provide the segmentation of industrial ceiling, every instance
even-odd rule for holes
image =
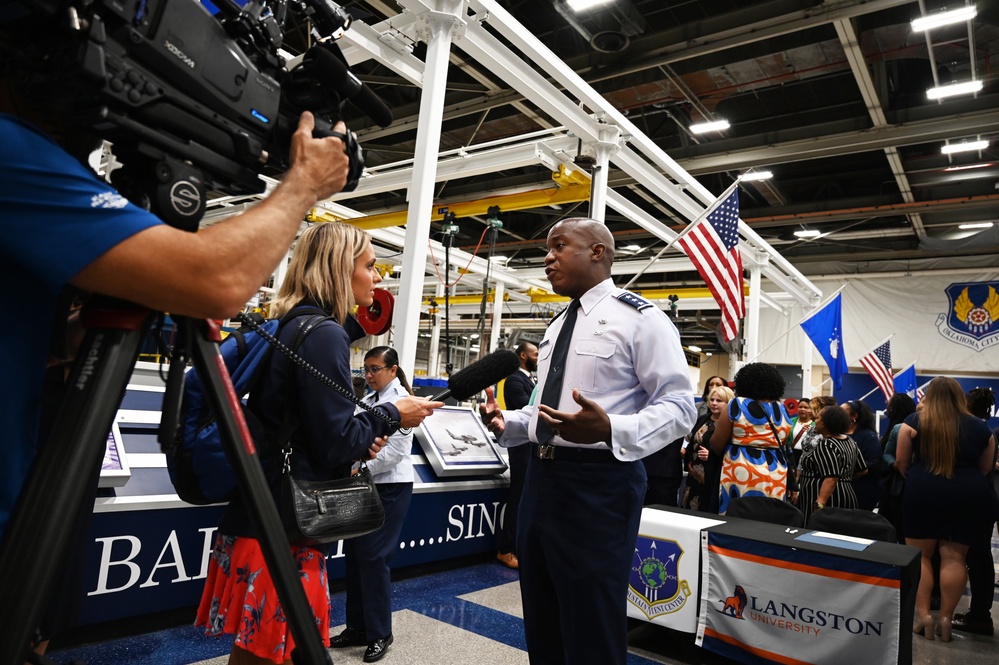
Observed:
[[[979,1],[975,18],[926,32],[914,32],[911,20],[964,6],[963,2],[892,0],[611,0],[588,10],[572,10],[567,0],[501,0],[497,3],[705,188],[717,196],[746,172],[770,171],[772,179],[740,182],[741,219],[804,275],[866,275],[891,271],[947,271],[999,265],[999,92],[991,60],[999,47],[999,3]],[[555,183],[544,162],[498,164],[494,171],[438,180],[434,192],[435,208],[461,210],[465,201],[497,206],[502,225],[493,244],[481,242],[488,214],[458,212],[455,248],[484,257],[491,253],[507,271],[543,282],[544,235],[559,218],[588,215],[586,197],[549,198],[572,182]],[[513,145],[536,136],[559,139],[559,150],[585,172],[592,162],[585,146],[546,111],[464,50],[458,35],[447,75],[440,153],[460,156],[482,147]],[[348,105],[346,118],[361,140],[372,174],[415,157],[422,89],[419,81],[376,59],[362,58],[353,70],[392,107],[396,121],[382,129]],[[414,2],[360,0],[342,3],[358,22],[376,28],[378,39],[407,57],[426,58],[426,46],[411,28]],[[639,291],[696,295],[703,282],[673,248],[658,269],[614,275],[618,284]],[[618,240],[619,259],[634,267],[653,260],[667,241],[610,207],[604,219]],[[689,220],[647,193],[628,172],[610,167],[608,188],[678,233]],[[686,344],[717,351],[718,310],[701,298],[696,309],[681,307],[678,320]],[[409,193],[405,186],[341,201],[352,210],[367,215],[406,212]],[[928,99],[927,88],[981,80],[982,90],[939,100]],[[541,304],[508,312],[511,326],[522,316],[528,329],[558,310]],[[730,123],[728,129],[698,134],[689,129],[692,124],[722,119]],[[944,155],[944,145],[985,140],[985,148]],[[455,326],[470,325],[481,317],[468,311],[454,317]],[[471,298],[483,288],[479,278],[462,287]],[[528,63],[541,77],[550,75],[547,62]],[[434,221],[431,238],[440,239],[441,223]],[[484,21],[498,40],[509,41]]]

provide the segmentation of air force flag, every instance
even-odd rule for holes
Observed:
[[[847,373],[847,364],[843,348],[842,325],[842,294],[838,294],[823,307],[801,324],[803,329],[817,349],[829,368],[834,387],[838,390],[842,387],[842,376]]]
[[[894,389],[896,393],[904,393],[918,403],[919,399],[918,390],[918,383],[916,373],[915,364],[913,363],[894,377]]]

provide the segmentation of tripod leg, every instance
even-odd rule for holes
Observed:
[[[45,444],[40,448],[0,545],[0,599],[0,664],[18,664],[25,660],[31,636],[41,620],[69,545],[73,528],[66,521],[76,514],[101,466],[107,438],[133,368],[143,337],[151,322],[149,311],[141,308],[105,309],[95,306],[85,311],[86,325],[100,319],[88,332],[80,349],[52,430]]]
[[[193,359],[217,418],[229,458],[235,468],[238,485],[260,537],[259,543],[296,645],[292,658],[297,665],[331,663],[330,657],[318,637],[312,614],[295,564],[290,554],[288,542],[241,409],[217,345],[218,329],[212,322],[177,318],[180,334],[191,340]],[[206,336],[204,326],[212,326]]]

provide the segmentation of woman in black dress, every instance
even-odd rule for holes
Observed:
[[[897,469],[896,457],[898,433],[905,419],[917,410],[914,400],[905,393],[897,392],[889,400],[886,410],[889,422],[880,441],[883,452],[882,459],[886,469],[882,497],[879,507],[879,513],[891,522],[895,529],[900,543],[904,543],[905,532],[901,509],[902,496],[904,492],[905,481]]]
[[[913,631],[933,640],[934,628],[930,608],[933,577],[932,558],[937,551],[940,555],[940,594],[939,631],[943,641],[950,641],[954,611],[967,583],[966,556],[969,545],[982,537],[982,531],[989,530],[996,513],[996,496],[987,483],[986,477],[993,464],[996,441],[986,424],[969,413],[963,389],[955,380],[939,376],[929,384],[921,411],[911,415],[900,428],[897,447],[897,468],[906,478],[906,487],[902,502],[907,544],[921,550],[921,576],[916,599],[917,621]]]
[[[806,521],[812,512],[828,507],[847,508],[857,508],[857,498],[850,481],[855,474],[866,467],[855,443],[845,433],[850,425],[850,420],[845,411],[837,406],[828,406],[823,408],[815,419],[814,430],[823,437],[815,447],[804,453],[801,459],[801,474],[799,478],[799,489],[798,506]]]
[[[852,400],[841,405],[851,419],[851,427],[846,432],[855,442],[868,470],[854,478],[851,482],[857,496],[858,508],[866,510],[873,510],[878,506],[881,494],[880,471],[883,467],[882,458],[883,452],[875,429],[875,416],[867,404],[859,400]]]

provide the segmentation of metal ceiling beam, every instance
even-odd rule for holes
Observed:
[[[999,109],[990,109],[929,120],[916,121],[859,131],[822,135],[820,126],[815,128],[817,135],[809,138],[773,143],[773,133],[756,136],[757,146],[745,149],[729,150],[697,157],[677,159],[678,164],[693,175],[698,175],[835,156],[935,141],[978,133],[993,133],[999,125]]]
[[[832,21],[850,67],[875,128],[883,128],[889,126],[871,76],[855,30],[850,18]],[[915,199],[896,147],[892,146],[884,149],[890,168],[904,202],[913,203]],[[926,234],[920,215],[911,213],[906,215],[917,239],[922,239]]]
[[[546,148],[540,147],[539,142],[533,141],[502,146],[488,146],[484,149],[479,146],[471,146],[452,156],[446,156],[438,161],[436,182],[459,178],[465,178],[492,173],[504,168],[516,168],[542,164],[544,156],[553,150],[567,150],[575,148],[577,139],[566,137],[548,139]],[[394,165],[388,165],[364,174],[354,192],[340,192],[329,199],[333,201],[345,201],[361,197],[409,188],[413,175],[412,159]]]
[[[846,221],[862,218],[877,218],[913,214],[948,212],[962,210],[983,210],[994,211],[999,204],[999,194],[981,196],[965,197],[932,201],[854,207],[842,209],[815,211],[744,218],[745,222],[756,229],[776,228],[801,223],[820,223]]]
[[[913,3],[913,0],[830,0],[821,5],[753,22],[737,21],[734,27],[699,36],[691,36],[691,25],[685,24],[632,41],[633,52],[646,54],[645,58],[632,60],[623,66],[599,70],[599,75],[587,78],[591,83],[611,79],[741,46],[824,25],[834,21],[852,18]],[[569,66],[578,65],[580,74],[585,74],[593,68],[576,59],[568,59]],[[756,6],[751,11],[760,11]],[[714,18],[723,19],[723,15]]]

